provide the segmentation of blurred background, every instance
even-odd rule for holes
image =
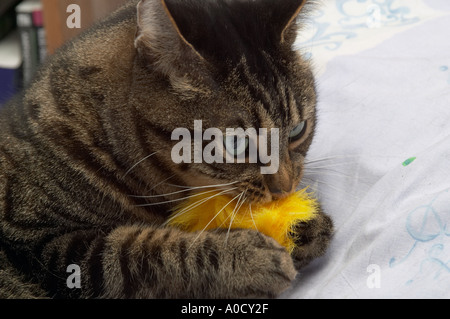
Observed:
[[[28,84],[39,66],[45,59],[66,42],[123,4],[127,0],[4,0],[0,0],[0,107],[22,88]]]

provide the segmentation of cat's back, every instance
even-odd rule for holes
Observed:
[[[112,105],[121,103],[117,100],[126,97],[127,84],[130,80],[135,51],[134,40],[136,29],[136,10],[137,0],[132,0],[109,17],[64,46],[48,59],[38,72],[36,77],[29,86],[0,109],[0,216],[11,211],[7,206],[14,202],[14,206],[29,205],[13,201],[11,190],[17,190],[23,186],[23,193],[27,193],[27,188],[31,188],[45,182],[44,177],[55,170],[61,169],[65,160],[63,154],[75,149],[80,150],[79,145],[94,145],[105,139],[105,132],[101,118],[104,112],[109,112]]]
[[[101,22],[61,48],[43,65],[30,85],[0,109],[0,156],[6,158],[5,150],[19,142],[30,141],[41,133],[47,127],[60,121],[67,120],[81,121],[83,117],[88,128],[90,124],[87,115],[96,112],[95,108],[102,107],[107,107],[106,98],[109,93],[116,91],[116,87],[124,87],[129,78],[135,51],[133,42],[136,29],[136,10],[137,0],[131,0],[108,18]]]

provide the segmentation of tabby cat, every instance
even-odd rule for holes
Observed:
[[[299,224],[298,246],[292,256],[272,239],[254,230],[218,230],[190,233],[164,225],[172,208],[192,191],[221,189],[248,202],[267,202],[293,192],[302,177],[305,156],[313,137],[316,118],[316,97],[314,79],[309,65],[292,48],[298,27],[297,22],[311,3],[303,0],[131,0],[107,19],[65,46],[44,65],[30,86],[0,111],[0,298],[213,298],[276,297],[289,286],[299,268],[324,253],[332,234],[332,221],[322,211],[312,222]],[[170,152],[177,141],[172,141],[171,134],[176,128],[194,129],[194,120],[202,120],[203,128],[280,128],[280,164],[277,174],[261,175],[259,168],[265,164],[174,163]],[[79,266],[80,288],[68,286],[69,265]]]

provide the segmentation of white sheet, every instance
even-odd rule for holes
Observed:
[[[305,183],[316,189],[325,210],[334,218],[336,229],[335,237],[326,255],[305,268],[292,288],[281,297],[290,298],[450,298],[450,0],[326,0],[314,16],[312,27],[307,29],[297,43],[305,56],[313,60],[316,67],[319,93],[319,123],[316,137],[309,154]]]

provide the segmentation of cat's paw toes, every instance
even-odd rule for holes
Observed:
[[[314,259],[323,255],[327,248],[333,234],[333,223],[331,218],[327,215],[321,212],[315,217],[315,218],[308,222],[302,222],[297,224],[295,230],[296,237],[295,238],[296,248],[294,249],[293,256],[294,262],[296,269],[300,269]]]
[[[238,298],[273,298],[289,287],[297,272],[294,266],[293,261],[288,252],[273,239],[255,231],[246,230],[244,231],[237,231],[230,235],[230,244],[228,248],[232,257],[231,261],[230,280]]]

